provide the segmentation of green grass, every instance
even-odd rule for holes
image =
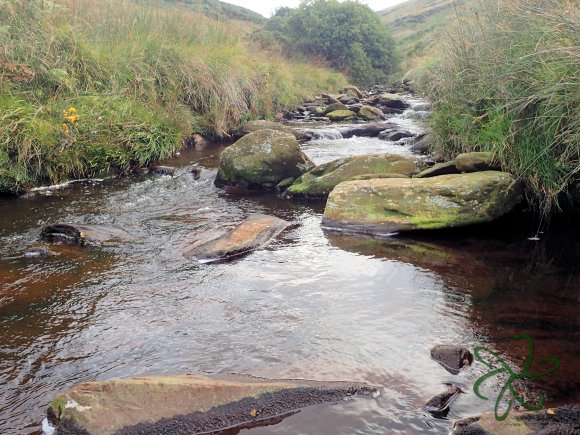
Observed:
[[[124,171],[173,154],[188,135],[198,132],[217,138],[224,138],[244,121],[254,118],[273,118],[277,112],[321,91],[337,89],[347,81],[341,74],[303,60],[291,60],[255,47],[247,36],[251,31],[247,23],[221,19],[216,20],[180,7],[156,7],[127,0],[11,0],[0,2],[0,192],[17,192],[37,183],[50,183],[117,170]],[[74,106],[80,119],[67,132],[63,125],[63,111]]]
[[[577,3],[571,1],[545,0],[532,4],[523,0],[501,1],[486,9],[483,3],[479,13],[470,17],[460,18],[455,30],[451,31],[444,42],[444,59],[430,73],[431,80],[427,91],[435,103],[432,121],[437,140],[437,150],[451,157],[464,151],[493,151],[504,169],[514,174],[525,183],[529,202],[540,213],[548,215],[560,209],[572,184],[580,180],[580,12]]]

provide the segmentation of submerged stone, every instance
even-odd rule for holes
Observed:
[[[303,197],[326,197],[338,184],[356,176],[374,174],[401,174],[407,176],[419,172],[419,162],[415,159],[395,154],[370,154],[335,160],[318,166],[309,172],[304,174],[294,182],[287,191],[290,196]]]
[[[45,226],[41,231],[41,239],[50,243],[58,243],[81,246],[90,245],[100,245],[131,241],[133,240],[133,236],[124,230],[118,228],[95,225],[88,225],[66,224],[61,223],[59,224]]]
[[[191,259],[195,258],[200,261],[207,262],[225,260],[242,255],[246,254],[262,247],[291,224],[287,221],[271,216],[255,214],[249,217],[236,227],[219,238],[203,244],[187,252],[185,256]]]
[[[323,223],[325,227],[377,235],[383,235],[401,231],[443,229],[490,222],[510,212],[522,199],[521,189],[510,174],[492,171],[467,174],[447,175],[430,178],[396,179],[379,179],[363,181],[347,181],[336,186],[329,196],[324,213]]]
[[[279,131],[266,129],[256,131],[245,136],[223,151],[220,160],[219,167],[215,183],[219,187],[231,185],[243,188],[270,190],[274,190],[277,184],[283,180],[292,177],[298,177],[315,166],[303,152],[294,136]]]
[[[467,348],[461,346],[447,345],[440,345],[435,347],[431,351],[431,358],[438,362],[443,367],[452,374],[458,374],[461,369],[465,366],[473,364],[473,356]]]
[[[306,380],[273,380],[241,375],[223,375],[203,376],[185,375],[174,376],[144,377],[85,383],[74,387],[53,400],[48,410],[48,417],[52,425],[57,428],[57,433],[94,435],[133,434],[156,434],[165,433],[175,435],[214,432],[248,423],[280,416],[308,406],[340,402],[347,398],[355,396],[371,397],[379,391],[377,387],[362,383],[346,382],[322,382]]]

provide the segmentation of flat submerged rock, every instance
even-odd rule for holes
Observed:
[[[177,376],[141,377],[80,384],[53,400],[48,411],[48,420],[57,430],[56,434],[86,434],[93,435],[170,433],[174,435],[216,431],[273,418],[313,405],[339,402],[354,396],[373,397],[381,389],[364,383],[344,382],[323,382],[307,380],[272,380],[242,375],[218,375],[206,376],[184,375]]]
[[[221,261],[246,254],[262,247],[272,239],[292,224],[284,220],[271,216],[259,214],[253,214],[236,227],[220,237],[196,247],[185,253],[185,257],[191,259],[196,259],[203,262]]]

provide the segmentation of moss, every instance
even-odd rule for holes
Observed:
[[[63,417],[67,400],[64,396],[56,396],[52,401],[49,406],[49,408],[54,414],[59,420]]]

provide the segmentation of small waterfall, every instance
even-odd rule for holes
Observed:
[[[415,102],[411,103],[410,108],[415,111],[422,112],[431,110],[431,104],[427,102]]]
[[[343,137],[340,131],[333,129],[315,129],[307,131],[307,133],[311,134],[313,140],[318,140],[322,139],[331,140],[335,140],[342,139]]]

